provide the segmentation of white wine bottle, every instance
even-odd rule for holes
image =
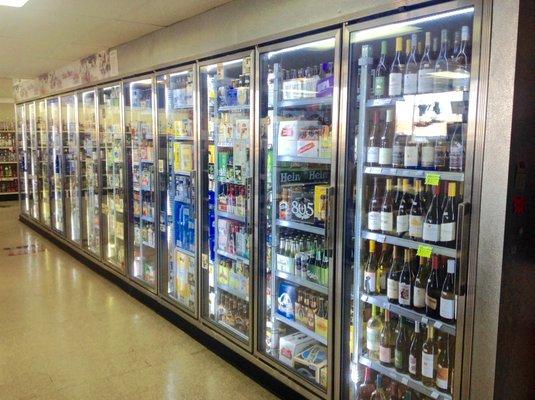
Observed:
[[[403,42],[402,41],[402,37],[397,37],[395,43],[395,55],[391,65],[389,76],[389,81],[388,94],[392,97],[397,96],[401,96],[402,92],[403,74],[402,66],[401,62]]]

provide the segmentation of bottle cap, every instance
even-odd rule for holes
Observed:
[[[447,29],[442,29],[441,32],[441,42],[444,43],[448,41],[448,33]]]
[[[448,259],[447,262],[447,273],[455,274],[456,265],[456,261],[453,259]]]
[[[456,195],[456,183],[454,182],[449,182],[448,185],[448,196],[451,197],[455,197]]]
[[[397,37],[396,40],[396,52],[402,50],[402,37]]]
[[[427,47],[431,45],[431,32],[426,32],[425,35],[425,46]]]
[[[369,243],[369,249],[370,253],[376,252],[375,251],[375,242],[374,240],[370,240]]]
[[[381,54],[384,55],[382,54],[386,55],[387,53],[387,41],[385,40],[381,42]]]
[[[415,33],[414,32],[411,36],[411,42],[412,48],[415,48],[417,45],[417,34]]]

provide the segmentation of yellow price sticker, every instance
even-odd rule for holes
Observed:
[[[417,256],[419,257],[430,258],[432,254],[432,247],[430,246],[423,245],[419,245],[417,251]]]
[[[438,186],[440,181],[440,174],[434,173],[427,173],[425,176],[425,184],[428,185],[434,186]]]

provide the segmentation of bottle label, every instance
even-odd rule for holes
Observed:
[[[404,158],[404,146],[400,144],[395,144],[393,145],[392,156],[392,165],[396,167],[403,166]]]
[[[392,148],[382,148],[382,146],[379,150],[379,165],[390,165],[392,161]]]
[[[403,233],[408,231],[409,227],[409,216],[407,215],[398,215],[396,218],[396,232],[399,234]]]
[[[389,232],[393,231],[393,213],[391,212],[381,212],[380,219],[380,226],[381,230],[385,232]]]
[[[463,167],[464,151],[462,144],[458,142],[455,142],[451,144],[450,149],[450,160],[449,158],[450,166],[450,170],[454,170],[458,171],[462,170]]]
[[[379,351],[380,345],[380,332],[372,328],[367,328],[366,333],[366,339],[367,347],[368,351],[376,352]]]
[[[433,166],[434,164],[434,146],[433,146],[429,143],[421,147],[421,163],[422,167],[426,167],[428,168]]]
[[[377,147],[368,147],[367,150],[367,162],[370,163],[378,163],[379,159],[379,148]]]
[[[434,148],[434,165],[436,168],[440,168],[445,167],[446,163],[446,146],[445,146],[441,144],[437,144]]]
[[[449,83],[449,78],[438,76],[434,76],[434,84],[433,82],[435,92],[441,92],[449,90],[450,82]]]
[[[379,358],[381,362],[386,363],[391,363],[392,361],[392,359],[391,348],[382,346],[380,346],[379,353]]]
[[[440,239],[440,225],[438,224],[433,224],[425,222],[423,226],[423,240],[431,242],[438,242]]]
[[[385,77],[383,76],[375,76],[374,79],[374,95],[377,97],[384,97],[385,95]]]
[[[381,228],[381,212],[372,211],[368,213],[368,229],[373,231],[376,230],[380,230]]]
[[[396,347],[395,351],[395,355],[394,360],[395,368],[399,369],[403,369],[403,353],[401,349],[397,349]]]
[[[389,76],[389,96],[400,96],[402,93],[402,73],[390,73]]]
[[[423,234],[423,216],[411,215],[409,217],[409,234],[411,237],[418,238],[422,238]]]
[[[409,284],[404,283],[400,282],[399,285],[398,297],[398,301],[400,305],[409,306],[411,305],[411,285]]]
[[[289,273],[294,274],[294,259],[289,257],[284,256],[286,255],[277,254],[276,258],[277,264],[277,269],[281,271]]]
[[[387,277],[386,279],[387,274],[385,270],[384,272],[380,274],[379,280],[380,290],[383,294],[386,290],[386,288],[387,282],[386,284]]]
[[[417,79],[418,75],[415,73],[408,73],[404,75],[404,94],[415,94],[417,91]]]
[[[450,242],[454,240],[455,240],[455,236],[456,224],[455,222],[451,222],[449,223],[444,223],[440,225],[440,240],[443,242]]]
[[[364,288],[367,293],[375,293],[376,283],[376,276],[375,272],[369,272],[367,270],[364,274]]]
[[[418,146],[405,146],[404,153],[404,166],[407,167],[417,167],[418,165]]]
[[[437,387],[441,389],[446,390],[448,389],[449,368],[441,366],[438,366],[437,369],[436,379],[436,383]]]
[[[428,378],[434,379],[434,359],[435,358],[433,354],[430,354],[422,353],[422,375]]]
[[[409,373],[412,375],[416,375],[417,373],[417,359],[414,355],[410,354],[409,357],[409,367],[408,365]]]
[[[426,294],[425,299],[425,303],[426,307],[432,310],[436,310],[437,308],[437,299],[434,298]]]
[[[452,320],[453,318],[454,320],[455,312],[455,300],[453,299],[447,299],[443,297],[441,297],[440,304],[440,316],[443,318]]]
[[[425,288],[421,288],[414,286],[414,292],[413,297],[414,295],[413,301],[414,307],[421,308],[425,307]]]
[[[433,69],[428,68],[426,69],[420,69],[418,73],[418,92],[421,93],[427,93],[432,91],[433,89],[433,79],[431,74],[434,72]]]
[[[398,292],[399,288],[399,284],[397,280],[392,279],[388,278],[387,281],[387,297],[390,299],[396,299],[397,301],[399,293]]]

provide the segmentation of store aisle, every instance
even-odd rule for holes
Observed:
[[[174,326],[106,280],[71,257],[18,221],[18,202],[0,203],[0,313],[0,399],[13,399],[200,399],[274,399],[274,396]],[[29,251],[37,251],[32,254],[17,254]]]

